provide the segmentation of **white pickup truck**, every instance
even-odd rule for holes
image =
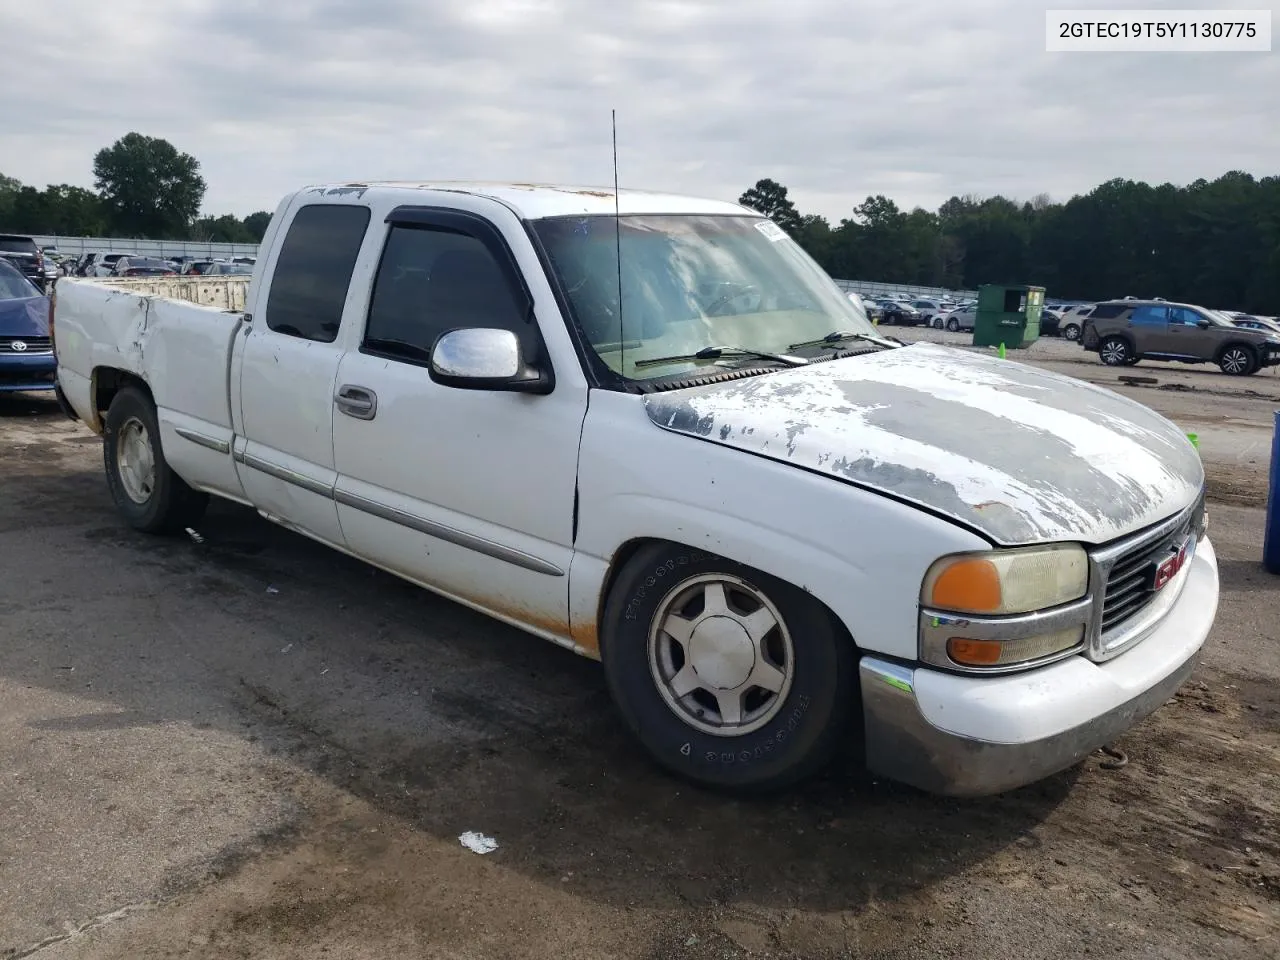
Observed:
[[[554,187],[520,184],[348,183],[304,188],[283,200],[271,221],[241,312],[197,305],[137,284],[63,279],[53,314],[60,398],[69,413],[103,436],[107,480],[120,513],[138,530],[160,532],[191,525],[211,494],[251,506],[266,518],[588,657],[600,659],[622,718],[659,763],[702,784],[739,789],[774,789],[812,772],[852,740],[873,772],[937,792],[971,796],[1009,790],[1075,764],[1160,706],[1188,676],[1217,613],[1218,567],[1206,530],[1203,468],[1196,451],[1176,426],[1142,405],[1093,386],[978,352],[887,340],[794,241],[771,222],[736,204],[641,192]]]

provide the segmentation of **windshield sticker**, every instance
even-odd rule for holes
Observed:
[[[755,228],[771,241],[776,242],[787,238],[787,233],[770,220],[761,220],[755,224]]]

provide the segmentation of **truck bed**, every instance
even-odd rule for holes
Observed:
[[[244,304],[249,278],[221,277],[202,279],[149,278],[124,280],[104,279],[63,279],[57,284],[54,312],[54,331],[61,381],[66,398],[82,419],[95,430],[101,430],[96,394],[99,381],[117,379],[123,374],[144,382],[154,397],[164,433],[185,425],[204,434],[231,439],[232,421],[228,390],[231,348],[244,314],[225,304]]]

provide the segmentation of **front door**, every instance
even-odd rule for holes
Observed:
[[[545,396],[447,387],[430,380],[429,354],[439,334],[458,327],[495,327],[516,331],[527,359],[547,364],[545,345],[512,255],[496,226],[477,216],[416,210],[412,222],[391,222],[378,269],[363,336],[353,340],[338,369],[337,395],[354,399],[337,407],[333,427],[338,513],[350,549],[369,560],[467,604],[561,642],[568,639],[568,571],[572,554],[577,457],[586,404],[586,386],[563,381]]]
[[[247,499],[265,515],[335,546],[344,545],[333,494],[336,481],[332,441],[334,386],[343,349],[337,339],[356,259],[368,225],[371,210],[357,204],[316,204],[297,207],[276,260],[264,273],[271,285],[259,297],[257,314],[245,328],[239,362],[239,426],[233,454]]]

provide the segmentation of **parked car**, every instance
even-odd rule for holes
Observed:
[[[1072,341],[1078,341],[1082,331],[1084,322],[1092,312],[1095,305],[1091,303],[1073,306],[1069,308],[1062,314],[1059,325],[1059,334],[1065,339]]]
[[[1042,307],[1040,319],[1040,335],[1045,336],[1056,336],[1060,334],[1061,324],[1063,313],[1059,310],[1046,307]]]
[[[185,276],[189,275],[194,276],[202,275],[208,272],[210,268],[214,266],[215,261],[209,260],[190,260],[184,264],[181,270],[181,274]]]
[[[84,275],[91,277],[105,277],[115,275],[115,265],[126,255],[117,253],[95,254],[93,259],[86,265]]]
[[[953,332],[971,331],[974,329],[977,310],[976,303],[967,306],[957,307],[948,313],[943,320],[946,330]]]
[[[12,264],[43,293],[47,283],[45,272],[44,254],[31,236],[11,234],[0,234],[0,258]]]
[[[1253,316],[1235,316],[1232,321],[1236,326],[1248,329],[1280,333],[1280,323],[1273,318]]]
[[[902,346],[881,335],[782,230],[746,207],[714,200],[560,187],[363,184],[359,191],[321,184],[285,197],[267,228],[262,252],[271,268],[249,284],[244,314],[165,297],[160,291],[70,281],[59,294],[55,329],[62,400],[102,438],[107,486],[124,521],[143,532],[181,531],[203,512],[209,493],[252,505],[269,519],[602,663],[604,680],[627,726],[661,765],[700,784],[726,789],[773,790],[817,771],[853,732],[871,770],[939,793],[990,794],[1038,779],[1082,760],[1168,701],[1190,674],[1218,608],[1218,567],[1204,521],[1205,467],[1183,430],[1146,407],[1072,378],[926,342]],[[752,292],[752,307],[717,314],[726,287]]]
[[[1194,305],[1127,298],[1097,304],[1085,322],[1081,342],[1085,349],[1098,352],[1103,363],[1115,366],[1131,366],[1144,359],[1196,363],[1215,362],[1225,374],[1250,375],[1265,367],[1280,363],[1280,333],[1240,328],[1222,313]]]
[[[56,361],[51,340],[49,321],[50,300],[40,288],[6,259],[0,259],[0,392],[29,391],[49,391],[55,388]]]
[[[177,272],[172,266],[161,259],[135,256],[125,256],[116,261],[113,270],[113,275],[119,277],[177,276]]]
[[[910,306],[918,312],[921,323],[930,326],[941,326],[942,319],[954,308],[954,304],[947,301],[933,299],[921,298],[910,301]],[[939,321],[936,325],[935,320]]]
[[[253,275],[253,266],[237,262],[213,262],[203,271],[203,275],[213,276],[226,275],[238,275],[242,276]]]
[[[876,302],[882,312],[882,321],[888,324],[916,326],[921,322],[921,315],[911,304],[890,299],[882,299]]]

